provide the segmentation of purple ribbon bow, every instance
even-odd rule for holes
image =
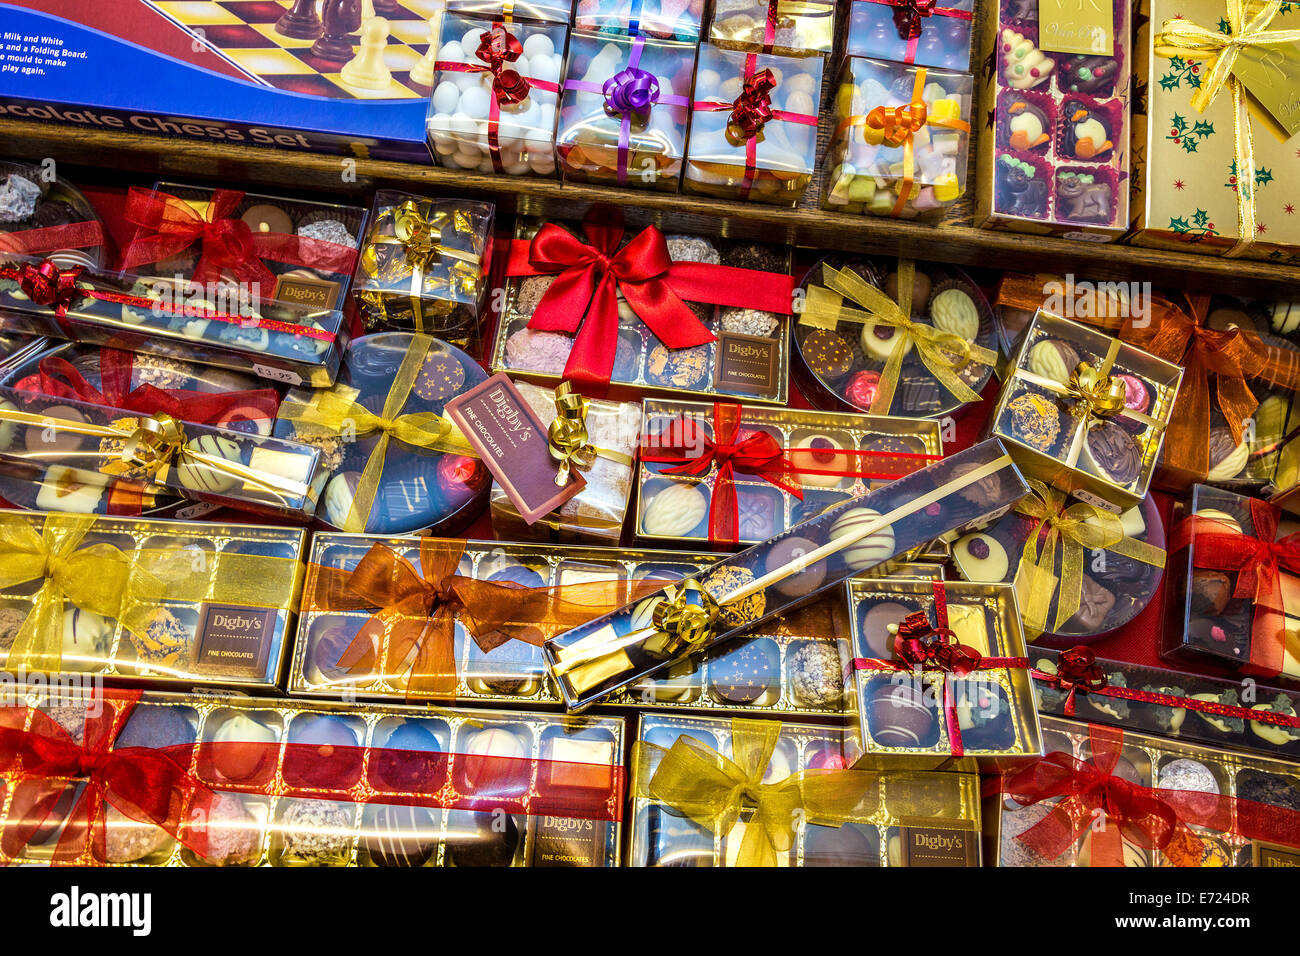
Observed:
[[[647,120],[651,109],[658,101],[660,93],[658,81],[654,74],[636,67],[628,67],[615,74],[604,82],[602,89],[606,103],[606,111],[614,116],[635,115],[640,123]]]

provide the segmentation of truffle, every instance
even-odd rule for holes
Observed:
[[[280,830],[283,857],[289,861],[310,865],[341,865],[347,862],[351,852],[354,807],[350,803],[313,799],[292,799],[284,802]]]
[[[842,706],[844,692],[843,665],[839,649],[834,642],[810,640],[800,643],[789,657],[790,693],[798,705],[821,710],[838,710]]]
[[[1093,425],[1089,430],[1085,442],[1085,452],[1094,472],[1118,485],[1127,486],[1137,481],[1142,469],[1142,457],[1140,449],[1133,437],[1115,422],[1102,422]]]
[[[387,735],[381,748],[371,748],[369,777],[377,787],[385,790],[405,792],[429,792],[441,786],[446,774],[446,760],[436,735],[425,726],[426,722],[417,718],[406,718]]]
[[[818,377],[829,382],[833,382],[841,378],[849,372],[853,364],[853,349],[845,338],[835,331],[824,329],[814,329],[801,340],[801,353],[810,370]]]
[[[817,544],[811,540],[797,535],[786,535],[770,545],[765,561],[766,571],[772,571],[816,550]],[[826,579],[826,561],[818,561],[809,567],[776,583],[773,588],[781,594],[793,598],[802,597],[818,589]]]
[[[195,742],[195,729],[180,707],[141,705],[133,710],[125,726],[114,741],[114,748],[118,750],[135,747],[158,749],[189,746]],[[178,756],[177,762],[184,762],[184,758]]]
[[[450,811],[449,826],[445,844],[446,856],[451,864],[458,867],[502,867],[511,865],[520,842],[520,833],[514,817],[508,814],[487,813],[468,811]]]
[[[847,509],[831,524],[831,539],[857,537],[853,542],[843,545],[839,554],[847,567],[857,570],[865,570],[890,559],[895,553],[896,542],[892,526],[886,524],[869,533],[863,534],[869,526],[876,524],[882,516],[879,512],[867,507]]]
[[[1006,426],[1009,436],[1044,454],[1050,454],[1057,442],[1061,431],[1061,414],[1055,402],[1044,396],[1031,392],[1025,392],[1011,399],[1006,406]]]
[[[212,737],[211,757],[214,768],[225,779],[234,783],[249,782],[269,772],[276,760],[277,750],[274,745],[277,740],[276,731],[263,722],[243,713],[236,713],[222,722]]]
[[[1213,813],[1218,803],[1217,798],[1221,791],[1215,775],[1204,763],[1188,758],[1177,758],[1160,766],[1157,779],[1159,790],[1180,792],[1185,806],[1199,816],[1206,817]],[[1185,796],[1190,793],[1210,795],[1205,797]]]
[[[775,643],[766,638],[756,638],[745,642],[710,659],[707,663],[711,689],[720,699],[733,704],[752,704],[763,703],[765,698],[776,691],[779,685],[779,655]]]
[[[912,683],[903,684],[881,681],[874,686],[869,699],[869,728],[875,741],[884,747],[929,748],[937,742],[939,730],[936,712],[933,707],[927,705],[924,692]]]
[[[899,624],[913,609],[895,602],[886,601],[869,606],[864,613],[861,626],[861,635],[872,657],[884,660],[892,659],[894,655],[894,634],[889,630],[889,626]]]
[[[1193,569],[1189,590],[1191,609],[1193,613],[1216,615],[1222,613],[1232,596],[1233,586],[1227,575],[1220,571]]]
[[[257,820],[248,810],[238,795],[216,791],[213,802],[208,806],[204,822],[199,828],[207,838],[204,855],[205,862],[220,866],[232,866],[251,865],[260,858],[261,832]]]
[[[437,848],[437,832],[433,815],[425,807],[401,805],[381,805],[374,809],[363,830],[362,842],[373,865],[389,867],[422,867],[430,860]]]
[[[360,775],[362,758],[356,733],[344,718],[329,713],[298,717],[291,726],[289,733],[289,746],[284,761],[284,777],[289,784],[345,789],[353,784]]]

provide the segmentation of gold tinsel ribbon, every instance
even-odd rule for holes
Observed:
[[[980,398],[957,374],[957,370],[972,362],[992,366],[997,359],[994,352],[957,335],[911,319],[912,291],[916,265],[912,260],[900,259],[898,265],[898,301],[850,270],[823,265],[824,286],[810,284],[799,320],[801,324],[833,330],[839,322],[872,323],[891,326],[900,332],[880,377],[879,389],[869,411],[874,414],[888,414],[892,404],[908,342],[913,343],[923,364],[936,380],[963,403],[976,401]],[[860,308],[847,307],[844,303],[846,298]]]
[[[1102,508],[1081,501],[1067,505],[1068,494],[1034,479],[1027,479],[1032,493],[1015,506],[1016,512],[1035,522],[1024,545],[1014,583],[1022,617],[1031,640],[1048,629],[1047,617],[1053,596],[1058,594],[1056,614],[1051,629],[1057,632],[1078,610],[1081,604],[1085,552],[1102,550],[1156,567],[1164,567],[1166,555],[1162,549],[1125,535],[1120,517]],[[1061,572],[1059,583],[1054,570],[1058,540],[1061,547]]]
[[[1237,169],[1238,234],[1235,243],[1224,255],[1231,258],[1242,255],[1256,239],[1255,171],[1252,128],[1245,86],[1233,71],[1241,50],[1278,46],[1300,42],[1300,30],[1268,31],[1268,27],[1281,8],[1282,0],[1270,0],[1262,4],[1237,0],[1225,0],[1225,18],[1230,32],[1226,34],[1179,17],[1166,20],[1152,42],[1157,55],[1207,62],[1211,66],[1191,99],[1191,106],[1203,114],[1226,87],[1232,99],[1235,161]]]
[[[730,759],[691,735],[682,735],[667,749],[645,741],[637,741],[632,755],[636,797],[653,800],[674,810],[713,833],[725,837],[745,814],[748,820],[735,865],[746,867],[771,867],[794,846],[797,825],[801,823],[837,827],[848,821],[864,822],[871,807],[867,797],[880,780],[877,773],[846,769],[807,769],[768,783],[762,782],[781,734],[780,723],[732,718]]]
[[[399,414],[409,395],[434,339],[426,335],[415,334],[387,394],[380,414],[376,415],[357,401],[358,390],[342,384],[313,392],[306,402],[290,397],[282,403],[279,417],[335,437],[342,437],[346,431],[353,440],[378,433],[379,437],[365,464],[342,530],[357,533],[364,531],[381,481],[390,441],[395,439],[412,446],[478,458],[477,453],[450,419],[443,415],[431,412]]]
[[[624,453],[590,444],[586,421],[589,404],[585,397],[572,391],[571,383],[563,382],[555,390],[556,417],[548,427],[548,445],[552,458],[561,463],[554,483],[561,487],[568,483],[574,469],[586,470],[592,467],[599,456],[630,468],[634,460]]]

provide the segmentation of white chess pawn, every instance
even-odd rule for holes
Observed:
[[[427,20],[429,31],[428,36],[429,46],[427,51],[421,59],[410,71],[410,77],[413,82],[426,87],[432,87],[436,63],[438,58],[437,54],[441,28],[442,13],[439,11]]]
[[[389,22],[385,18],[374,16],[363,23],[359,50],[355,57],[343,66],[340,72],[340,79],[347,85],[367,90],[385,90],[391,85],[392,76],[385,62],[385,56],[389,31]]]

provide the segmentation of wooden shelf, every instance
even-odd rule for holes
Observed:
[[[1300,277],[1300,268],[1112,244],[1100,244],[976,229],[971,225],[969,203],[958,203],[942,225],[928,225],[827,212],[816,208],[817,184],[814,180],[801,207],[792,209],[648,191],[560,183],[552,180],[491,176],[414,164],[97,130],[89,131],[29,121],[0,120],[0,139],[9,155],[85,167],[89,176],[115,175],[119,171],[191,181],[352,194],[353,201],[365,203],[364,194],[380,186],[437,194],[474,196],[494,200],[502,212],[575,219],[597,203],[622,207],[631,226],[653,223],[666,230],[783,242],[807,247],[915,257],[965,265],[1033,272],[1074,273],[1079,279],[1152,281],[1156,286],[1229,292],[1255,296],[1292,295]]]

